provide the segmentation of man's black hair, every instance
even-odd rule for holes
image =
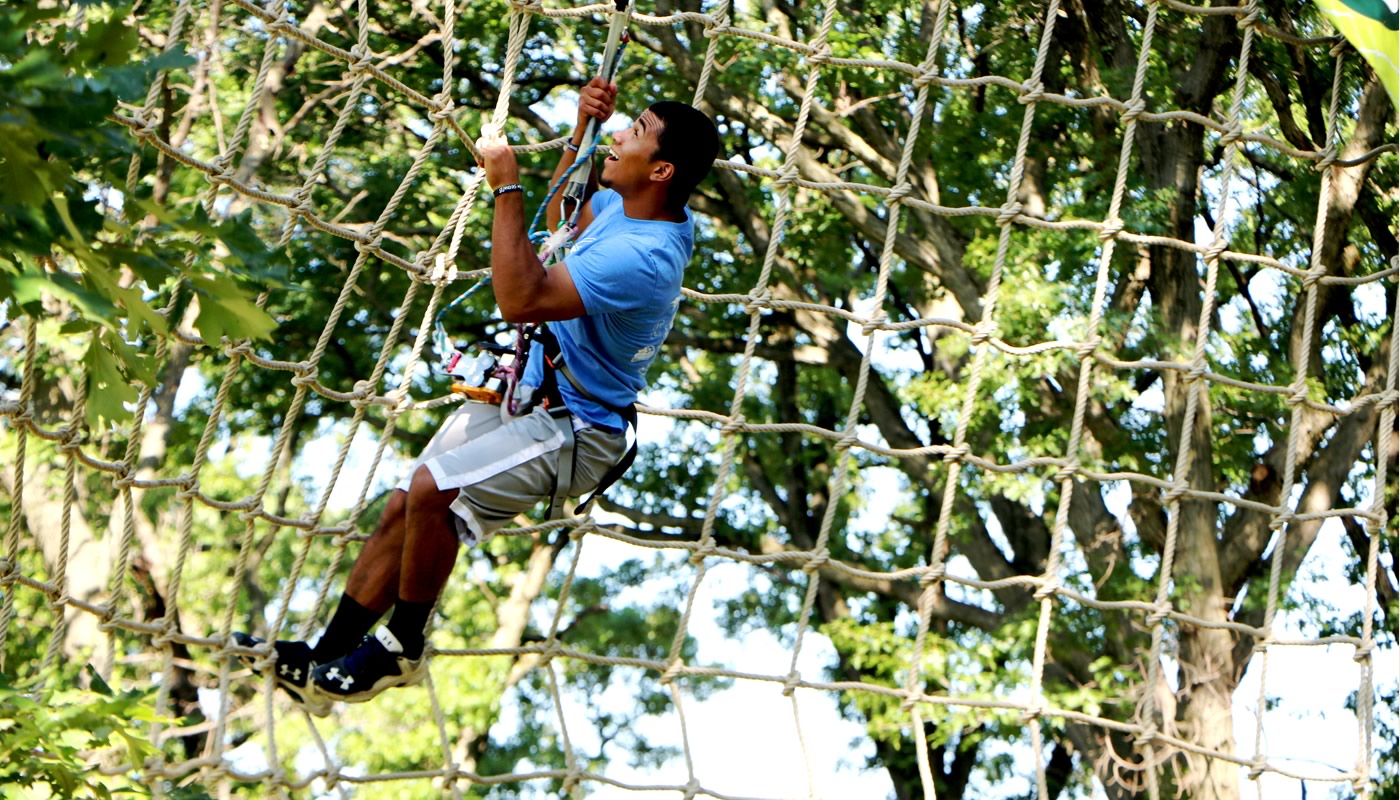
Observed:
[[[667,193],[667,208],[672,211],[680,211],[695,188],[708,173],[719,152],[719,136],[714,124],[706,114],[685,103],[672,101],[660,101],[649,107],[652,112],[663,124],[657,138],[658,146],[652,159],[671,163],[675,171]]]

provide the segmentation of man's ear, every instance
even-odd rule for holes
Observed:
[[[658,161],[653,168],[650,179],[657,182],[668,181],[674,177],[675,168],[672,163],[664,161]]]

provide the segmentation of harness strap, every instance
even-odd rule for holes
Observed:
[[[576,458],[576,439],[572,423],[572,415],[565,409],[560,412],[550,412],[564,439],[559,452],[558,463],[549,512],[547,519],[552,521],[562,518],[564,514],[563,506],[573,482],[573,476]]]
[[[597,398],[577,381],[564,359],[557,338],[544,326],[535,336],[544,349],[546,366],[543,390],[549,402],[551,413],[561,411],[563,415],[555,418],[561,428],[567,428],[566,441],[568,464],[564,464],[566,452],[561,450],[558,472],[562,477],[566,469],[570,480],[557,479],[549,517],[551,521],[561,517],[564,498],[570,487],[576,455],[571,416],[559,393],[556,373],[562,373],[574,389],[585,399],[621,416],[634,431],[633,442],[624,456],[605,473],[592,493],[576,507],[576,512],[582,512],[624,475],[635,461],[638,450],[636,439],[638,416],[635,405],[617,406]]]

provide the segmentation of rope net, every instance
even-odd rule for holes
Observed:
[[[1158,797],[1180,786],[1183,753],[1200,769],[1340,784],[1365,797],[1371,790],[1377,582],[1389,582],[1380,542],[1396,530],[1386,505],[1400,396],[1393,327],[1358,391],[1339,396],[1308,345],[1295,349],[1288,383],[1254,382],[1221,365],[1219,283],[1242,268],[1297,288],[1301,342],[1321,337],[1320,308],[1329,293],[1383,290],[1392,310],[1399,262],[1346,264],[1323,257],[1339,196],[1396,147],[1358,140],[1343,85],[1359,61],[1338,36],[1305,36],[1272,22],[1258,3],[1204,7],[1168,0],[1132,7],[1134,66],[1123,97],[1060,90],[1064,9],[1053,0],[1026,19],[1022,75],[979,74],[962,32],[970,17],[941,0],[907,28],[924,48],[922,60],[895,60],[850,43],[869,15],[826,0],[800,28],[745,4],[631,11],[635,34],[664,52],[679,31],[696,102],[707,105],[717,72],[756,52],[775,66],[753,80],[786,83],[792,108],[750,111],[769,151],[721,160],[719,182],[739,203],[747,187],[774,209],[744,234],[758,277],[747,285],[723,285],[699,262],[690,271],[684,303],[724,319],[737,336],[725,363],[733,395],[680,409],[643,405],[642,414],[668,419],[673,446],[711,448],[703,510],[657,513],[630,528],[604,512],[504,532],[551,557],[520,568],[550,574],[547,591],[526,598],[541,635],[485,630],[476,638],[435,633],[430,680],[400,707],[441,750],[440,763],[409,771],[384,769],[336,739],[338,724],[308,717],[238,666],[230,634],[265,606],[267,632],[308,638],[317,631],[386,479],[396,430],[429,431],[457,397],[414,398],[435,315],[478,272],[469,220],[480,219],[481,172],[470,168],[474,124],[507,131],[518,117],[538,141],[515,148],[524,155],[564,145],[528,104],[532,59],[563,58],[613,6],[413,4],[419,41],[388,40],[365,0],[294,10],[275,0],[185,0],[141,9],[148,42],[196,56],[190,68],[161,73],[143,100],[113,115],[143,146],[122,189],[131,198],[170,171],[204,179],[197,201],[212,218],[251,210],[269,241],[308,261],[302,291],[337,292],[316,338],[208,342],[185,323],[150,348],[173,375],[166,385],[143,385],[128,423],[104,432],[86,426],[86,380],[61,410],[36,411],[46,351],[63,346],[50,319],[21,319],[8,361],[23,381],[0,405],[12,474],[4,549],[0,653],[47,624],[42,663],[6,663],[7,670],[38,675],[65,657],[65,642],[78,626],[95,627],[105,650],[92,656],[104,678],[138,685],[157,675],[155,750],[138,769],[98,753],[101,769],[166,793],[194,780],[222,796],[250,781],[284,796],[307,788],[344,795],[370,784],[418,781],[461,798],[471,787],[556,782],[570,795],[604,786],[725,798],[693,756],[685,709],[708,680],[757,681],[791,697],[796,736],[807,751],[797,697],[815,692],[892,710],[913,742],[923,796],[936,796],[928,730],[960,713],[1022,727],[1039,798],[1054,796],[1049,738],[1069,729],[1093,732],[1123,791]],[[1261,710],[1252,740],[1179,729],[1159,690],[1188,630],[1203,650],[1249,638],[1259,656],[1259,710],[1267,706],[1266,676],[1303,647],[1349,647],[1357,661],[1356,760],[1345,772],[1271,759]],[[592,666],[628,671],[671,702],[686,780],[666,785],[628,785],[576,751],[562,687],[572,671]],[[684,579],[669,637],[633,652],[592,652],[570,643],[571,601],[586,550],[601,539],[681,557],[666,567]],[[697,659],[691,633],[708,575],[725,562],[797,583],[801,603],[790,610],[791,666],[766,675]],[[736,482],[754,479],[744,456],[769,441],[817,449],[834,454],[812,536],[776,548],[737,544],[725,520]],[[1115,116],[1119,157],[1102,219],[1064,217],[1027,207],[1030,154],[1043,115]],[[535,680],[552,702],[561,768],[490,772],[465,744],[491,727],[442,702],[441,685],[510,672],[512,681]],[[1299,638],[1276,627],[1294,565],[1280,537],[1311,536],[1329,519],[1365,529],[1356,569],[1365,587],[1360,629]],[[889,679],[825,680],[797,668],[833,586],[901,597],[912,614]],[[1272,502],[1200,480],[1201,428],[1218,389],[1286,404],[1290,423]],[[922,172],[936,106],[994,92],[1010,93],[1023,111],[1010,139],[980,143],[982,157],[1002,160],[1001,183],[964,202],[944,201]],[[1260,515],[1267,591],[1249,618],[1183,600],[1180,559],[1200,560],[1181,532],[1198,516]],[[1155,248],[1190,264],[1193,331],[1173,357],[1124,357],[1126,320],[1110,317],[1115,265]],[[873,366],[909,337],[958,345],[967,356],[941,396],[942,437],[898,442],[873,427]],[[936,475],[915,560],[878,570],[851,556],[849,498],[862,471],[884,465]],[[958,560],[976,487],[1023,479],[1042,486],[1049,539],[1037,569],[976,574]],[[1321,178],[1310,262],[1252,252],[1230,236],[1261,151]],[[1191,241],[1152,225],[1129,181],[1147,137],[1187,129],[1217,154],[1201,181],[1212,225]],[[776,349],[804,347],[770,323],[775,318],[809,320],[811,329],[853,333],[833,425],[767,419]],[[1113,595],[1082,579],[1088,562],[1104,556],[1079,522],[1108,484],[1158,501],[1160,549],[1140,596]],[[1007,281],[1024,279],[1026,232],[1058,236],[1096,275],[1072,325],[1044,324],[1050,339],[1008,340],[1003,293]],[[1096,610],[1105,623],[1138,628],[1147,647],[1138,665],[1114,665],[1123,702],[1110,708],[1061,701],[1053,645],[1067,609]],[[1071,379],[1069,428],[1050,455],[1019,444],[988,450],[977,420],[1016,365],[1037,361]],[[1225,19],[1234,26],[1232,81],[1211,113],[1172,109],[1149,92],[1155,37]],[[843,74],[878,73],[908,110],[907,128],[880,132],[893,149],[869,153],[852,181],[817,157],[808,126],[857,113],[823,101]],[[1151,374],[1186,390],[1159,457],[1110,469],[1100,454],[1103,376]],[[1331,59],[1320,147],[1304,148],[1275,129],[1256,128],[1261,40]],[[947,679],[947,620],[978,626],[974,605],[1016,595],[1024,614],[1025,663],[1007,686]],[[976,314],[954,315],[892,297],[891,276],[942,245],[926,228],[972,217],[990,269],[978,285],[942,287]],[[862,219],[869,280],[842,303],[813,302],[789,277],[823,213]],[[1372,489],[1347,507],[1315,502],[1301,469],[1330,427],[1360,442],[1341,474],[1364,471]],[[345,183],[337,143],[382,127],[418,148],[380,161],[364,179],[394,186],[381,210],[367,213]],[[184,382],[207,395],[200,436],[150,460],[148,423]],[[292,468],[308,417],[337,421],[337,449],[314,466],[321,485],[301,496]],[[368,375],[340,384],[329,375],[343,334],[383,325]],[[490,79],[460,73],[458,53],[491,17],[506,41]],[[296,117],[269,127],[262,112],[294,80],[314,86]],[[248,493],[230,494],[233,449],[267,444]],[[247,418],[239,403],[264,410],[277,427],[268,439],[229,443]],[[441,68],[436,94],[395,77],[428,55]],[[462,566],[441,605],[448,617],[471,602],[473,568]],[[178,725],[190,687],[199,686],[205,722]],[[163,608],[141,608],[129,586],[147,580],[161,591]],[[107,497],[109,520],[82,520],[80,495]],[[291,729],[321,755],[309,769],[287,748]],[[25,513],[33,496],[61,497],[57,519]],[[150,530],[141,504],[164,502],[172,527]],[[230,755],[249,740],[266,753],[259,769]],[[449,210],[419,203],[429,188],[456,197]],[[176,555],[154,571],[141,560],[147,547]],[[290,571],[266,574],[269,552],[290,555]],[[323,138],[299,146],[294,131],[314,123]],[[101,585],[79,595],[73,581],[96,574]],[[808,782],[784,796],[817,796],[807,763]],[[275,287],[258,304],[286,312]],[[86,524],[90,551],[69,541]],[[395,307],[382,287],[403,286]],[[332,509],[336,491],[355,500]],[[229,67],[235,53],[253,72]]]

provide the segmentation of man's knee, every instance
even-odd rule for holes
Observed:
[[[407,502],[416,506],[422,505],[435,506],[450,506],[456,492],[440,490],[434,477],[427,466],[420,466],[415,471],[411,479],[410,486],[406,499]]]
[[[391,492],[381,517],[384,520],[392,520],[402,517],[406,511],[407,505],[408,492],[400,489],[394,489]]]

